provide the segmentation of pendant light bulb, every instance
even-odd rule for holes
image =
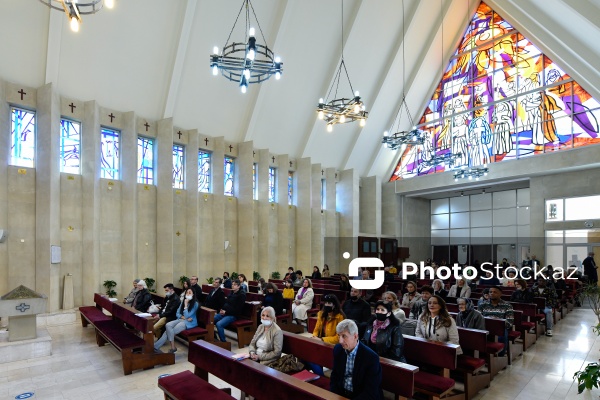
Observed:
[[[330,124],[328,124],[327,127],[327,132],[331,133],[333,130],[333,126]]]
[[[70,22],[70,27],[73,32],[78,32],[79,30],[79,22],[75,16],[72,16]]]

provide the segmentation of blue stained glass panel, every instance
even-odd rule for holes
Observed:
[[[234,158],[226,156],[224,159],[224,194],[227,196],[234,196]]]
[[[180,189],[184,189],[184,147],[180,145],[173,145],[173,188]]]
[[[154,184],[154,140],[150,138],[138,137],[138,145],[137,143],[138,157],[137,182],[150,185]]]
[[[200,150],[198,158],[198,191],[201,192],[210,193],[211,187],[210,188],[211,174],[211,153]]]
[[[11,140],[10,165],[35,168],[35,127],[36,121],[34,112],[16,108],[11,108]]]
[[[270,167],[269,170],[269,202],[275,202],[276,200],[276,168]]]
[[[61,119],[60,140],[60,171],[62,172],[74,174],[81,174],[81,124],[78,122],[66,119]]]
[[[120,132],[102,127],[101,132],[101,178],[119,180],[120,154],[119,150],[120,148]]]
[[[288,173],[288,204],[291,205],[293,204],[293,173],[294,172],[290,171]]]

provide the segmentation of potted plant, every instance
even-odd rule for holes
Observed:
[[[258,281],[261,277],[261,276],[258,271],[253,271],[253,279],[254,281]]]
[[[148,278],[144,278],[145,283],[146,282],[149,292],[154,293],[156,293],[156,289],[154,287],[156,281],[154,280],[156,279]]]
[[[231,275],[231,279],[232,281],[238,278],[239,274],[236,272],[232,272]]]
[[[600,364],[593,362],[595,363],[590,363],[582,370],[575,373],[573,378],[577,380],[578,388],[578,394],[580,394],[586,389],[590,390],[594,387],[599,389],[600,375]]]
[[[214,280],[214,278],[212,277],[211,277],[207,278],[207,280],[208,284],[212,285]]]
[[[280,279],[280,272],[276,271],[273,271],[271,274],[271,278],[274,279]]]
[[[106,280],[103,282],[103,286],[104,286],[106,290],[105,294],[112,298],[116,297],[117,293],[113,288],[114,288],[118,285],[117,284],[114,280]]]
[[[600,365],[594,361],[593,363],[589,363],[581,370],[574,374],[573,379],[577,381],[579,395],[585,391],[584,396],[586,398],[591,398],[591,392],[592,388],[600,388]],[[582,303],[587,299],[591,307],[598,319],[598,324],[591,329],[596,335],[600,335],[600,288],[595,284],[587,284],[583,286],[581,294]]]
[[[187,276],[183,275],[179,277],[179,281],[178,281],[180,285],[180,287],[183,287],[183,283],[187,280],[189,280],[189,278]]]

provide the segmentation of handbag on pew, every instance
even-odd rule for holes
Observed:
[[[302,371],[304,369],[304,365],[298,358],[291,354],[287,354],[267,365],[280,372],[286,373],[290,373]]]
[[[406,335],[415,336],[416,329],[417,325],[417,320],[410,319],[406,319],[400,326],[402,334]]]

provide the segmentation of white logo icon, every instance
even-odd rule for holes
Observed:
[[[359,267],[364,268],[372,267],[381,268],[381,269],[375,271],[375,280],[350,280],[350,284],[353,288],[361,290],[371,290],[380,288],[384,282],[384,271],[382,270],[384,267],[383,261],[378,258],[370,257],[359,257],[352,260],[349,265],[349,276],[354,277],[359,275],[358,271]]]

